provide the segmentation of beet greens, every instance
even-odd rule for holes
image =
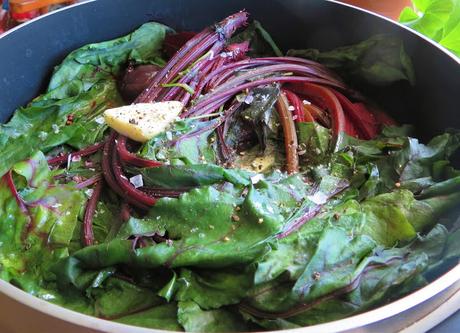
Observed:
[[[409,126],[400,126],[368,98],[359,94],[359,83],[391,84],[402,80],[413,81],[413,73],[401,43],[390,37],[378,36],[362,43],[323,53],[316,50],[291,50],[286,57],[259,22],[250,20],[248,12],[242,11],[198,32],[177,32],[159,23],[148,23],[126,36],[110,41],[85,46],[73,52],[55,69],[47,92],[16,112],[11,121],[0,130],[0,277],[38,297],[97,317],[155,329],[201,332],[257,331],[303,327],[347,317],[411,292],[458,262],[458,215],[454,210],[460,203],[460,172],[449,162],[460,146],[460,132],[451,130],[423,144],[411,136]],[[185,104],[180,117],[146,143],[137,143],[107,127],[101,115],[106,109],[129,103],[150,103],[175,100]],[[388,46],[388,59],[379,59],[378,45]],[[368,54],[376,55],[369,69],[363,59]]]

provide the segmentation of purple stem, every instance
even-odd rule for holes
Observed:
[[[83,223],[83,233],[84,233],[83,237],[85,246],[90,246],[94,244],[93,221],[94,214],[97,207],[97,203],[98,203],[103,186],[103,180],[101,179],[96,185],[94,189],[93,193],[87,203],[84,216]]]
[[[271,319],[282,319],[289,318],[309,310],[318,305],[331,299],[336,298],[353,291],[358,287],[362,279],[369,271],[387,266],[392,262],[396,260],[403,260],[404,258],[400,256],[394,256],[387,260],[385,263],[370,265],[363,270],[347,285],[318,298],[312,302],[300,304],[286,311],[280,312],[269,312],[257,309],[245,303],[240,304],[240,309],[244,312],[248,313],[260,318]]]
[[[152,95],[154,89],[155,89],[162,83],[166,80],[170,78],[169,74],[175,65],[180,61],[195,47],[207,37],[212,34],[211,29],[208,27],[198,34],[186,42],[182,48],[176,52],[176,53],[168,62],[152,79],[148,87],[136,98],[135,103],[145,102],[152,101],[152,96],[157,97],[154,95]]]
[[[275,76],[248,82],[219,93],[214,94],[205,100],[200,102],[188,110],[182,117],[201,115],[211,113],[214,111],[227,101],[235,94],[243,90],[253,88],[262,85],[270,84],[276,82],[287,82],[291,83],[296,82],[306,82],[329,85],[331,81],[313,77],[291,76]]]
[[[324,207],[325,203],[323,204],[319,204],[312,207],[307,207],[307,211],[305,212],[299,217],[290,222],[285,226],[283,231],[277,235],[277,239],[281,239],[287,237],[293,232],[297,230],[301,227],[307,222],[314,218],[321,210]],[[328,194],[327,201],[328,201],[333,197],[340,193],[344,190],[349,187],[349,183],[345,181],[339,183],[334,191]]]
[[[246,24],[247,20],[247,13],[242,11],[228,17],[215,26],[215,31],[211,31],[208,27],[202,32],[198,34],[187,42],[173,57],[162,70],[158,72],[152,80],[148,88],[140,95],[136,98],[135,103],[146,102],[151,102],[155,100],[163,90],[162,83],[166,83],[175,78],[178,73],[189,66],[211,48],[216,55],[222,49],[226,39],[230,37],[238,28]]]
[[[98,182],[103,179],[102,173],[101,175],[100,173],[96,175],[81,182],[76,184],[76,188],[78,189],[82,189],[86,187],[90,186]]]
[[[54,157],[47,160],[48,164],[51,165],[60,165],[68,161],[70,156],[74,157],[79,156],[81,157],[93,154],[99,150],[104,146],[105,142],[100,142],[95,144],[78,151],[67,154],[60,156]]]
[[[341,82],[329,76],[322,75],[316,70],[310,66],[305,66],[297,64],[285,63],[272,65],[262,66],[247,72],[241,75],[236,76],[232,79],[227,81],[223,84],[218,86],[212,93],[206,95],[197,102],[201,103],[212,97],[213,95],[241,84],[246,81],[252,80],[269,75],[275,75],[285,73],[293,73],[300,76],[313,77],[323,79],[324,84],[335,87],[343,90],[346,89],[345,85]]]

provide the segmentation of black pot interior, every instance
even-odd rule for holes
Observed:
[[[246,8],[253,17],[259,20],[283,49],[312,47],[325,50],[344,45],[361,41],[377,33],[391,33],[399,36],[404,40],[407,51],[411,57],[416,71],[417,82],[414,87],[404,84],[387,88],[361,87],[363,91],[367,92],[401,123],[411,123],[415,125],[419,136],[426,139],[450,127],[460,128],[457,99],[460,88],[460,67],[459,62],[425,40],[392,23],[380,18],[337,3],[317,0],[306,1],[300,0],[220,0],[97,0],[52,14],[24,26],[0,39],[0,121],[5,122],[17,107],[25,104],[42,91],[54,66],[60,62],[69,52],[85,44],[109,39],[128,33],[146,21],[153,20],[165,23],[178,30],[198,30],[235,11]]]

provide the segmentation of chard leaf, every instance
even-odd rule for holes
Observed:
[[[398,38],[387,35],[377,35],[367,40],[355,45],[340,47],[334,50],[322,52],[316,49],[294,50],[289,50],[287,54],[290,56],[302,57],[317,61],[338,72],[341,76],[352,80],[379,86],[383,86],[403,80],[407,81],[411,84],[415,84],[415,76],[411,61],[404,49],[402,41]]]
[[[0,217],[3,222],[0,227],[0,231],[2,239],[0,243],[0,261],[1,265],[0,276],[4,280],[13,281],[27,291],[38,294],[43,291],[42,284],[44,277],[49,275],[49,267],[58,259],[67,255],[67,249],[78,221],[79,210],[84,204],[84,195],[72,185],[64,185],[56,184],[53,178],[55,174],[49,170],[45,157],[41,152],[37,152],[28,160],[14,165],[13,179],[23,204],[21,208],[13,196],[4,179],[0,183]]]
[[[300,122],[296,124],[297,126],[297,131],[299,147],[303,150],[300,156],[301,163],[306,166],[316,165],[325,161],[329,147],[331,136],[330,131],[315,122]]]
[[[184,194],[178,199],[166,198],[160,199],[144,220],[132,219],[120,230],[119,238],[106,243],[85,248],[76,252],[73,256],[81,262],[82,267],[99,268],[119,264],[139,265],[143,267],[157,267],[165,264],[171,267],[193,266],[198,267],[223,267],[250,262],[257,258],[268,250],[270,240],[281,231],[286,217],[292,214],[299,202],[307,193],[305,186],[299,175],[289,177],[283,176],[275,183],[269,179],[263,180],[245,189],[237,189],[228,183],[213,187],[198,188]],[[170,242],[156,244],[133,250],[132,241],[127,240],[133,230],[142,230],[144,235],[153,235],[164,229]],[[58,265],[65,265],[66,259]]]
[[[93,289],[91,293],[95,300],[94,306],[97,316],[109,319],[112,318],[119,318],[129,314],[138,312],[161,304],[162,302],[161,298],[155,295],[154,291],[139,287],[131,283],[115,278],[108,278],[101,287]]]
[[[147,310],[132,314],[124,316],[114,320],[116,321],[125,324],[144,327],[149,328],[174,331],[183,331],[182,326],[178,323],[177,318],[177,305],[174,303],[169,303],[171,304],[159,305]]]
[[[184,165],[208,163],[216,163],[215,144],[211,143],[215,138],[213,132],[219,123],[219,119],[207,121],[202,121],[191,119],[174,122],[169,129],[154,137],[141,148],[139,153],[141,157],[149,159],[177,165]]]
[[[261,87],[254,88],[251,93],[252,99],[251,103],[241,111],[239,118],[243,121],[248,123],[256,133],[258,138],[259,144],[263,151],[265,150],[269,140],[277,140],[279,129],[279,124],[278,116],[275,110],[274,106],[280,93],[280,88],[278,84],[273,86]]]
[[[251,183],[250,178],[251,174],[245,170],[228,169],[212,164],[197,164],[193,165],[166,165],[157,167],[138,169],[130,169],[131,174],[142,174],[144,182],[146,186],[173,189],[187,189],[200,186],[210,185],[226,181],[238,186],[246,186]]]
[[[253,316],[258,324],[264,327],[276,328],[302,326],[315,324],[345,317],[369,307],[395,293],[401,293],[396,289],[410,285],[413,289],[416,276],[427,267],[428,257],[422,249],[424,244],[415,243],[407,247],[387,249],[377,246],[371,238],[361,235],[351,235],[341,227],[333,226],[324,229],[314,252],[303,273],[297,281],[290,282],[282,279],[270,286],[265,285],[241,308]],[[410,247],[418,245],[417,251]]]
[[[145,62],[160,61],[160,55],[159,51],[167,29],[164,25],[153,23],[147,23],[131,34],[112,41],[88,45],[73,52],[56,68],[46,93],[36,98],[27,106],[17,110],[10,121],[0,127],[0,175],[4,174],[14,164],[31,156],[34,151],[39,150],[46,152],[55,147],[66,143],[76,148],[83,148],[102,138],[103,133],[107,127],[104,123],[97,120],[105,109],[124,104],[116,88],[116,77],[128,61]],[[69,114],[75,119],[71,125],[66,125]]]
[[[248,290],[252,287],[252,270],[250,266],[247,269],[235,268],[216,271],[210,270],[197,270],[181,269],[180,277],[177,281],[177,289],[176,300],[181,301],[192,301],[199,305],[201,309],[207,310],[220,308],[220,307],[239,303],[246,295]]]
[[[412,239],[416,236],[416,230],[409,219],[404,213],[411,209],[416,202],[411,192],[406,191],[400,191],[380,195],[369,199],[362,203],[362,208],[366,216],[366,223],[363,230],[380,244],[387,246],[392,246],[399,241],[408,241]]]
[[[162,66],[164,62],[161,51],[164,38],[166,34],[173,31],[168,27],[155,22],[151,22],[143,25],[133,32],[125,36],[108,41],[86,45],[70,53],[64,60],[55,70],[51,79],[48,89],[48,92],[60,87],[64,84],[72,81],[76,79],[83,81],[86,86],[91,85],[111,75],[118,75],[123,68],[130,61],[138,63],[150,63]]]
[[[202,310],[196,303],[189,301],[185,302],[179,302],[178,309],[178,319],[181,325],[184,327],[185,331],[194,332],[239,332],[248,330],[240,315],[224,308],[221,308],[217,310]]]

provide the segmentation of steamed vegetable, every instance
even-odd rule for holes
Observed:
[[[400,297],[422,286],[459,261],[457,208],[460,203],[460,173],[450,162],[460,145],[460,133],[452,129],[424,144],[411,136],[409,126],[399,126],[334,72],[339,71],[345,78],[381,84],[413,79],[413,73],[401,42],[380,35],[369,41],[328,52],[290,51],[309,59],[312,54],[327,66],[311,60],[284,55],[257,20],[248,24],[248,14],[241,11],[198,33],[176,32],[160,24],[148,23],[129,35],[115,40],[89,45],[71,53],[54,72],[47,92],[16,113],[0,134],[1,179],[0,184],[0,277],[36,296],[90,315],[129,324],[160,329],[206,332],[252,331],[295,328],[347,317]],[[178,106],[172,110],[159,107],[165,105]],[[116,87],[122,88],[123,101]]]

